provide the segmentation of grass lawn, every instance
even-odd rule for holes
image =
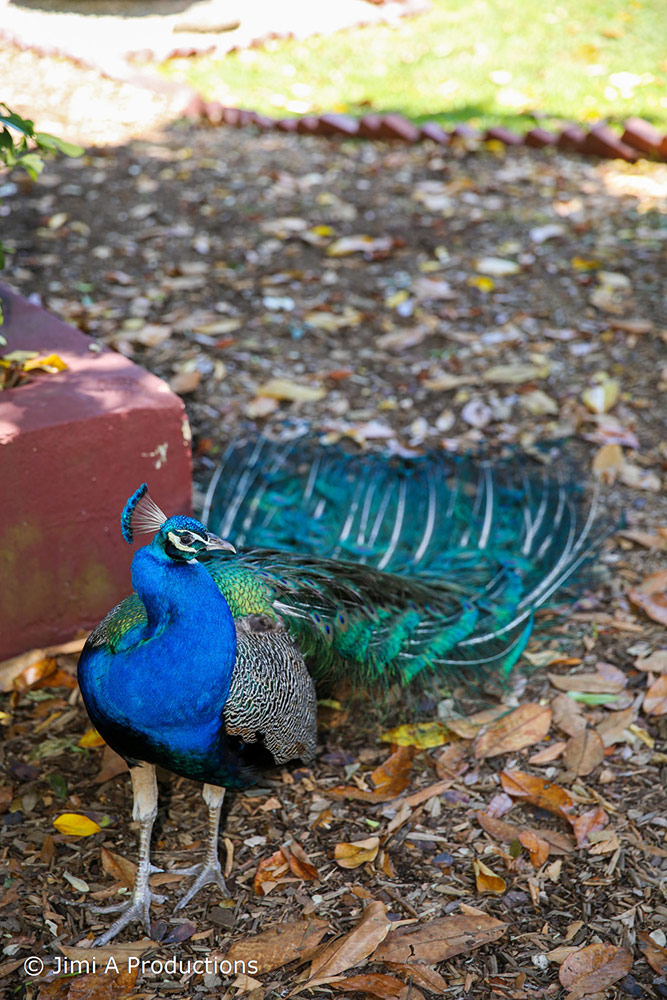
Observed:
[[[500,123],[519,130],[535,125],[531,112],[537,112],[546,126],[562,119],[588,123],[604,117],[617,122],[630,115],[639,115],[663,128],[667,127],[667,11],[664,0],[564,0],[556,5],[537,0],[433,0],[431,12],[403,20],[398,27],[369,27],[307,40],[272,42],[266,48],[242,51],[222,58],[200,57],[169,62],[162,68],[168,75],[189,81],[208,98],[279,117],[335,110],[354,114],[397,111],[415,120],[434,117],[445,126],[468,120],[483,127]]]

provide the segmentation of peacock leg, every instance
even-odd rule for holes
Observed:
[[[133,820],[140,823],[139,860],[131,899],[127,902],[106,907],[92,907],[94,913],[107,913],[122,910],[121,914],[104,934],[94,940],[93,947],[106,946],[124,927],[139,919],[149,935],[151,930],[150,917],[150,901],[163,902],[166,897],[151,893],[149,885],[150,872],[155,870],[150,862],[150,842],[153,825],[157,814],[158,796],[155,768],[152,764],[143,763],[131,769],[134,798],[133,811]]]
[[[215,883],[226,898],[228,894],[221,868],[218,853],[218,839],[221,811],[226,789],[204,783],[203,790],[203,797],[209,811],[208,821],[209,825],[209,838],[207,850],[203,863],[178,871],[178,874],[197,876],[191,887],[174,908],[178,911],[183,908],[201,888],[210,883]]]

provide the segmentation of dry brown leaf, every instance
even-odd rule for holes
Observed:
[[[532,703],[521,705],[489,726],[479,737],[475,745],[474,754],[476,758],[480,759],[518,750],[538,743],[547,736],[551,723],[552,713],[550,707]]]
[[[575,805],[574,801],[566,790],[543,779],[520,771],[501,771],[500,778],[502,786],[506,793],[514,798],[520,798],[570,821]]]
[[[374,836],[360,841],[351,843],[343,842],[337,844],[334,850],[334,858],[341,867],[348,869],[352,869],[357,868],[366,863],[371,862],[377,857],[380,842],[378,836]]]
[[[130,771],[126,761],[110,747],[106,745],[102,755],[102,762],[100,770],[94,780],[96,784],[101,784],[122,773]]]
[[[349,977],[342,982],[333,984],[335,989],[343,991],[357,992],[376,997],[380,1000],[424,1000],[423,994],[413,987],[408,987],[404,982],[390,975],[377,973]]]
[[[327,394],[326,390],[320,387],[304,386],[283,378],[276,377],[269,380],[258,388],[257,395],[261,397],[269,397],[277,400],[295,402],[313,402],[323,399]]]
[[[409,783],[412,762],[415,752],[414,748],[410,746],[400,746],[388,759],[371,773],[370,778],[374,787],[372,791],[366,791],[355,786],[338,786],[327,791],[329,795],[371,802],[380,802],[389,801],[395,798],[406,789]]]
[[[537,869],[545,863],[548,858],[550,848],[548,843],[529,830],[518,832],[518,838],[523,847],[529,852],[531,862]]]
[[[460,915],[437,918],[417,928],[413,926],[394,929],[373,956],[376,962],[401,962],[412,966],[414,962],[438,963],[459,954],[466,953],[498,939],[506,933],[508,924],[484,914]]]
[[[483,812],[479,812],[475,815],[480,825],[491,836],[505,843],[510,844],[514,841],[519,840],[522,833],[529,834],[538,840],[546,843],[551,854],[560,855],[571,853],[574,849],[574,842],[570,836],[548,828],[520,827],[506,822]]]
[[[115,957],[117,971],[115,972],[112,965],[102,976],[96,971],[78,976],[73,980],[71,976],[60,977],[41,987],[39,993],[40,1000],[59,1000],[59,998],[69,998],[79,1000],[121,1000],[134,993],[134,988],[139,972],[139,965],[130,968],[128,961],[122,962],[122,955]],[[85,967],[91,968],[91,954],[97,956],[97,951],[93,952],[87,951]],[[62,986],[66,992],[60,991]]]
[[[566,958],[559,970],[559,979],[562,985],[570,990],[566,1000],[576,1000],[590,994],[601,993],[627,974],[632,967],[632,954],[629,950],[610,944],[595,943],[576,951]]]
[[[635,660],[634,663],[635,668],[644,672],[652,672],[658,674],[663,673],[667,674],[667,649],[659,649],[650,654],[649,656]]]
[[[563,759],[567,769],[578,776],[590,774],[604,759],[604,745],[601,737],[596,730],[587,728],[569,739],[563,755]]]
[[[199,370],[195,369],[190,371],[183,371],[176,374],[171,378],[169,384],[172,391],[179,395],[185,395],[195,391],[199,385],[203,376]]]
[[[319,874],[317,868],[313,865],[304,849],[296,840],[292,840],[281,848],[287,855],[290,869],[294,875],[303,880],[319,880]]]
[[[440,752],[435,761],[436,771],[437,776],[441,779],[452,779],[461,775],[466,771],[468,766],[465,760],[465,753],[458,744],[453,744],[448,746]]]
[[[391,926],[387,916],[385,905],[379,901],[373,901],[365,909],[358,924],[349,932],[326,945],[313,960],[309,973],[309,978],[299,987],[298,991],[327,983],[369,957],[385,939]]]
[[[473,859],[473,869],[476,880],[476,885],[478,892],[488,892],[496,894],[503,894],[506,890],[506,881],[478,859]]]
[[[659,716],[663,716],[667,714],[667,674],[661,674],[649,688],[646,693],[643,704],[643,709],[646,714]]]
[[[532,755],[528,759],[528,763],[535,765],[541,765],[550,763],[559,758],[567,745],[563,740],[552,744]]]
[[[253,884],[254,892],[259,895],[265,895],[273,889],[277,883],[289,873],[289,864],[286,856],[280,848],[270,856],[261,860],[256,873]]]
[[[582,713],[583,707],[581,704],[575,701],[566,694],[560,694],[552,702],[553,722],[560,730],[569,736],[573,736],[586,728],[587,723]]]
[[[295,961],[305,962],[309,960],[322,939],[329,929],[327,922],[314,916],[309,918],[279,923],[258,934],[234,943],[224,958],[232,964],[236,961],[256,961],[258,974],[267,973]]]
[[[600,672],[595,674],[563,675],[548,674],[549,682],[559,690],[564,692],[571,691],[582,693],[608,693],[617,694],[621,693],[625,685],[617,680],[611,680],[604,678]]]
[[[585,846],[589,841],[590,834],[604,829],[609,821],[609,817],[602,807],[597,806],[576,817],[570,819],[577,843],[579,847]]]
[[[634,589],[629,591],[627,596],[632,603],[643,610],[648,617],[659,624],[667,626],[667,592],[658,593],[656,592],[648,594],[638,589]]]
[[[647,961],[653,970],[660,976],[667,976],[667,949],[657,944],[647,931],[638,932],[638,938],[639,946]]]
[[[398,962],[386,962],[387,967],[422,987],[431,993],[444,994],[447,988],[447,982],[435,968],[422,962],[415,961],[409,964]]]
[[[136,871],[136,865],[122,856],[110,851],[104,847],[101,847],[101,855],[102,867],[107,873],[131,890],[134,886]]]
[[[600,737],[605,748],[613,745],[617,743],[626,741],[626,734],[628,727],[633,723],[636,712],[633,706],[620,711],[611,713],[602,721],[596,726],[596,730]]]
[[[667,570],[660,570],[644,579],[638,587],[629,591],[627,596],[632,603],[639,607],[653,620],[662,625],[667,625]]]

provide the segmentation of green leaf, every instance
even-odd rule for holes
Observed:
[[[44,168],[44,162],[40,155],[33,152],[21,156],[16,165],[23,167],[32,179],[35,179],[41,173]]]
[[[13,128],[27,136],[34,136],[34,123],[30,120],[24,119],[17,114],[7,110],[6,114],[0,116],[0,123]]]
[[[65,779],[62,774],[57,773],[53,773],[48,776],[49,784],[58,798],[64,800],[67,796],[67,784]]]
[[[84,152],[84,148],[78,145],[68,142],[50,134],[41,132],[34,133],[34,138],[40,147],[53,151],[59,151],[68,156],[75,157],[81,156]]]
[[[569,697],[578,702],[594,706],[608,704],[614,702],[618,699],[618,695],[610,693],[586,693],[582,692],[568,691],[567,693]]]

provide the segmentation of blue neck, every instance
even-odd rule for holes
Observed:
[[[173,562],[155,541],[136,552],[132,564],[133,587],[146,608],[147,622],[130,628],[114,653],[106,648],[93,651],[80,673],[86,690],[89,713],[103,734],[113,725],[134,733],[134,757],[153,760],[182,774],[182,761],[204,759],[217,747],[224,706],[228,696],[236,655],[236,631],[230,609],[207,570],[200,563]]]

